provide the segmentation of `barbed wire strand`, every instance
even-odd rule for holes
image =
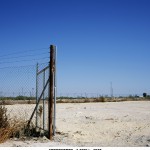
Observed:
[[[24,60],[16,61],[4,62],[0,62],[0,64],[15,63],[18,62],[31,61],[40,60],[49,58],[50,57],[45,57],[43,58],[36,59]]]
[[[4,69],[15,68],[21,68],[28,67],[32,67],[36,66],[37,62],[36,64],[32,65],[28,65],[18,66],[9,66],[0,68],[0,69]],[[42,63],[38,63],[40,65],[48,64],[50,62],[40,62]]]
[[[33,49],[21,51],[16,51],[18,52],[11,53],[4,55],[0,56],[0,59],[2,57],[9,56],[17,54],[31,52],[41,50],[47,49],[48,50],[50,48],[41,48],[39,49]]]
[[[48,52],[44,53],[36,54],[28,55],[24,55],[12,57],[10,56],[6,58],[1,58],[1,60],[11,59],[15,59],[27,57],[35,56],[39,56],[40,54],[40,56],[46,54],[48,54]]]

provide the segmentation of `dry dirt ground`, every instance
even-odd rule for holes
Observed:
[[[2,144],[0,144],[0,147],[11,146],[44,146],[42,147],[49,146],[59,146],[59,147],[63,146],[67,147],[68,146],[80,146],[109,147],[129,147],[150,146],[150,101],[130,101],[126,102],[116,102],[94,103],[79,103],[77,104],[73,103],[61,104],[57,104],[56,129],[57,133],[55,137],[53,142],[52,142],[45,138],[34,138],[31,140],[27,140],[23,141],[15,139],[16,140],[9,140]],[[24,105],[12,105],[6,106],[10,115],[10,117],[15,116],[21,118],[28,119],[34,109],[35,105],[31,104],[26,104]]]

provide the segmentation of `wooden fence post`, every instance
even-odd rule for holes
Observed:
[[[55,69],[54,62],[54,53],[55,47],[54,45],[50,45],[50,57],[49,68],[50,66],[49,70],[50,68],[49,72],[50,70],[49,77],[50,81],[49,86],[49,103],[48,101],[49,107],[49,139],[52,140],[53,138],[53,103],[54,99],[53,101],[54,97],[54,73]]]

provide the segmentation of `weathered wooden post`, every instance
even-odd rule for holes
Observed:
[[[50,70],[49,77],[50,81],[49,86],[49,103],[48,101],[49,105],[49,139],[52,140],[53,136],[53,106],[54,90],[54,73],[55,69],[54,62],[54,53],[55,47],[54,45],[50,45],[50,57],[49,68],[50,66],[49,70],[50,68],[49,72]]]

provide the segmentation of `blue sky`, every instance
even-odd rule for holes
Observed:
[[[36,59],[42,59],[42,62],[46,62],[49,60],[43,58],[48,57],[48,54],[41,54],[49,51],[48,48],[50,44],[55,44],[58,49],[58,93],[89,93],[110,94],[110,82],[112,82],[114,94],[142,94],[144,92],[150,93],[150,63],[149,59],[150,53],[150,0],[54,0],[56,1],[48,0],[0,0],[0,56],[6,55],[12,53],[19,52],[23,55],[25,51],[34,49],[47,48],[37,51],[33,51],[32,54],[36,54]],[[10,66],[36,64],[36,60],[33,62],[23,62],[7,64],[0,64],[0,68]],[[26,59],[31,59],[28,57],[27,55]],[[9,61],[14,61],[9,58]],[[2,59],[0,62],[5,62]]]

